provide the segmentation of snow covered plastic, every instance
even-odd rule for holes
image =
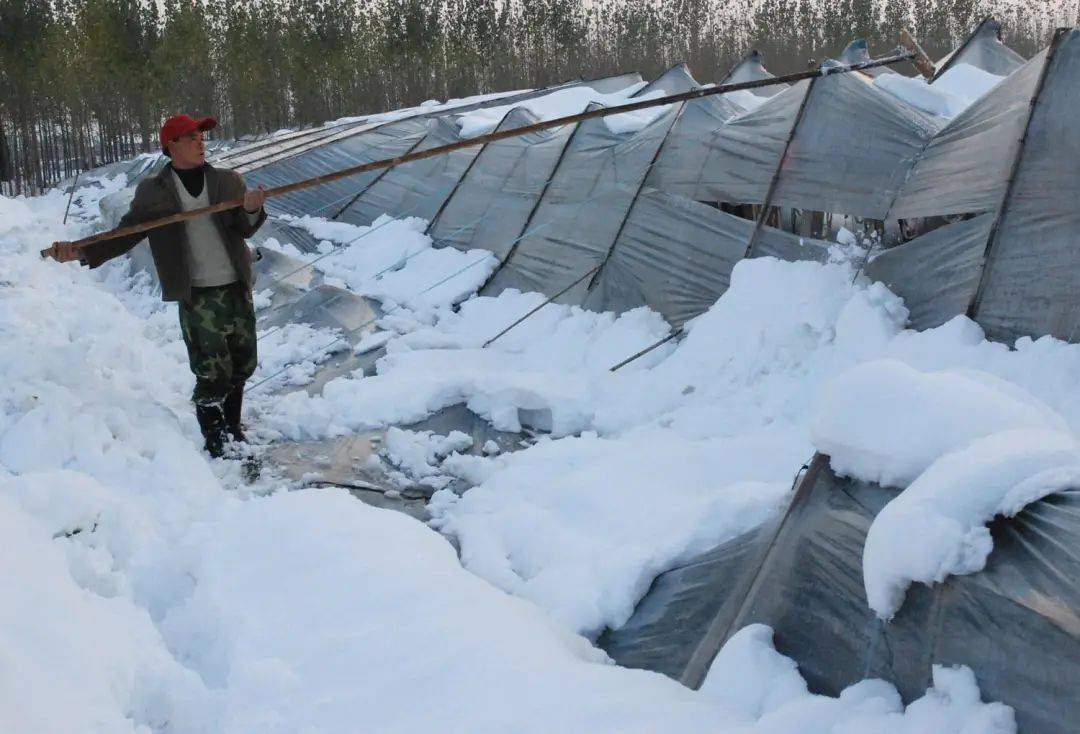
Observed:
[[[1001,41],[1001,24],[993,18],[989,17],[982,21],[962,44],[953,52],[938,61],[935,80],[956,64],[967,64],[999,76],[1008,76],[1024,63],[1024,58]]]
[[[658,577],[626,625],[601,637],[601,645],[620,664],[656,669],[697,688],[718,648],[738,630],[756,622],[773,626],[777,649],[797,661],[812,690],[833,695],[862,678],[881,677],[895,684],[907,701],[919,696],[931,679],[931,664],[968,664],[976,673],[983,696],[1015,707],[1020,731],[1041,734],[1067,734],[1080,719],[1076,660],[1080,657],[1080,556],[1074,551],[1080,539],[1080,488],[1061,492],[1029,506],[1013,518],[998,518],[991,526],[994,548],[984,571],[973,575],[952,577],[932,587],[913,585],[896,617],[888,625],[878,620],[867,604],[862,575],[862,547],[873,518],[897,493],[877,485],[837,477],[827,465],[827,457],[818,455],[802,480],[786,515]]]

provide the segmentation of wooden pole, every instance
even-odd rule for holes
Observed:
[[[268,197],[275,197],[375,170],[388,168],[465,148],[575,123],[663,105],[689,101],[718,94],[790,83],[817,77],[891,65],[914,58],[914,52],[904,51],[890,56],[850,65],[810,70],[773,78],[700,88],[664,97],[597,109],[516,128],[492,133],[409,154],[367,163],[265,190]],[[76,249],[95,243],[141,233],[201,216],[242,207],[243,199],[232,199],[208,206],[101,233],[73,242]],[[41,251],[41,257],[52,256],[55,251],[54,246]]]
[[[907,29],[903,29],[900,34],[899,42],[901,47],[913,54],[912,63],[919,73],[929,82],[933,80],[935,75],[936,69],[935,65],[922,48]]]

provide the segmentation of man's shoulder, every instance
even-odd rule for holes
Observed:
[[[234,198],[240,194],[246,188],[242,176],[237,172],[231,169],[215,167],[208,163],[206,165],[207,175],[214,176],[217,180],[217,187],[223,198]]]
[[[157,202],[165,196],[168,192],[164,188],[158,175],[142,178],[137,184],[134,193],[133,203],[143,205]]]

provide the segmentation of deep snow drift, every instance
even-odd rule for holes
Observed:
[[[0,340],[0,445],[0,524],[5,534],[0,644],[9,657],[0,684],[0,729],[7,731],[418,731],[495,731],[996,732],[1014,731],[1009,708],[981,702],[970,670],[938,668],[931,692],[905,709],[891,685],[865,680],[835,699],[809,695],[792,662],[774,652],[767,627],[745,629],[722,651],[702,691],[692,692],[656,674],[616,668],[583,637],[626,618],[654,573],[763,519],[780,506],[793,474],[829,424],[816,399],[844,370],[887,357],[921,373],[979,369],[1019,387],[980,383],[1029,409],[999,409],[1001,430],[1033,430],[1040,417],[1069,441],[1080,415],[1073,375],[1080,350],[1051,340],[1022,341],[1015,352],[983,341],[977,327],[962,318],[924,334],[903,331],[904,307],[886,288],[853,281],[850,266],[758,260],[739,264],[725,298],[691,325],[686,339],[611,375],[606,368],[668,331],[657,315],[642,309],[618,317],[551,305],[485,350],[481,344],[541,300],[533,293],[471,299],[457,313],[449,308],[468,288],[420,305],[402,299],[377,376],[338,378],[319,396],[257,397],[252,406],[264,436],[312,437],[389,424],[460,401],[504,427],[545,420],[552,434],[529,449],[487,458],[460,456],[435,436],[395,443],[402,467],[433,477],[455,474],[479,485],[462,495],[437,494],[435,525],[461,543],[461,564],[445,539],[425,525],[327,490],[290,491],[272,476],[246,487],[234,462],[205,460],[187,400],[192,385],[172,306],[161,306],[144,276],[117,262],[95,272],[38,260],[37,249],[84,232],[83,225],[59,226],[65,198],[58,192],[33,200],[0,200]],[[1039,495],[1029,484],[954,510],[933,500],[955,475],[945,470],[920,502],[971,529],[993,511]],[[902,464],[923,480],[964,438],[962,425]],[[284,331],[264,360],[318,362],[311,333]],[[372,281],[361,251],[345,252],[335,273],[348,286]],[[885,434],[889,420],[870,399],[849,406],[850,418]],[[870,447],[853,446],[849,464],[880,473]],[[415,284],[448,270],[409,271],[411,260],[392,272]],[[976,410],[986,396],[975,389],[955,410]],[[79,214],[92,219],[96,203],[87,193]],[[881,390],[900,376],[882,369]],[[1027,461],[1035,477],[1049,465]]]

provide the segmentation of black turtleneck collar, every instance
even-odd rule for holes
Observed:
[[[202,165],[194,168],[186,169],[178,169],[174,167],[173,170],[180,180],[189,194],[193,197],[198,197],[203,191],[205,180],[205,172],[206,163]]]

